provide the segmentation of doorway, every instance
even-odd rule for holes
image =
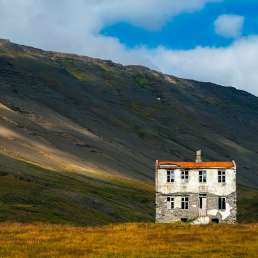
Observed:
[[[205,194],[200,194],[199,197],[199,216],[206,216],[207,214],[207,195]]]

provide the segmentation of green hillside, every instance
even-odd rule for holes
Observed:
[[[258,190],[258,161],[257,157],[258,127],[258,98],[248,93],[233,88],[186,80],[166,75],[140,66],[124,66],[108,61],[79,56],[45,51],[15,44],[0,39],[0,221],[65,223],[77,225],[89,225],[119,222],[154,221],[154,163],[156,159],[173,160],[192,160],[195,150],[202,148],[205,160],[236,160],[238,169],[239,199],[239,222],[257,222],[258,215],[257,208]]]
[[[1,155],[0,160],[1,164],[0,169],[0,222],[41,222],[59,224],[84,225],[97,225],[110,223],[129,222],[154,222],[154,186],[141,183],[137,181],[106,179],[101,180],[74,173],[64,173],[43,169],[39,167]],[[258,192],[246,187],[239,187],[238,200],[239,215],[238,220],[245,223],[258,221]]]
[[[153,221],[154,217],[154,211],[153,207],[154,195],[152,187],[136,181],[97,179],[73,173],[64,173],[46,170],[30,164],[12,159],[1,155],[0,160],[1,164],[0,169],[0,221],[21,222],[43,222],[61,224],[86,225],[95,225],[118,222],[138,222],[142,221],[149,222]]]

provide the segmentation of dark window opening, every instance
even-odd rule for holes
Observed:
[[[188,182],[189,178],[189,171],[188,170],[185,170],[181,171],[181,178],[184,182]]]
[[[189,220],[186,218],[181,218],[181,222],[187,222]]]
[[[189,197],[182,197],[181,202],[181,208],[184,209],[188,209],[189,207]]]
[[[225,210],[226,208],[226,198],[224,197],[219,197],[218,202],[218,206],[219,210]]]
[[[167,199],[167,208],[170,209],[174,209],[174,197],[172,197],[168,196]]]
[[[174,170],[167,170],[167,182],[170,183],[175,181],[175,177]]]
[[[212,220],[212,223],[217,224],[219,224],[219,219],[217,218],[212,218],[211,222]]]
[[[205,171],[199,171],[199,182],[202,183],[206,183],[207,181],[207,172]]]
[[[226,174],[225,170],[219,170],[218,173],[218,182],[221,183],[225,183],[226,181]]]

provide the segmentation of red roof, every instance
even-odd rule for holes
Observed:
[[[190,162],[166,161],[157,161],[158,168],[161,165],[174,166],[182,168],[187,168],[191,169],[198,168],[198,169],[203,168],[219,168],[230,169],[235,167],[235,165],[233,161],[227,161],[221,162],[217,161],[211,162]]]

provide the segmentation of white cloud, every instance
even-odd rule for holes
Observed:
[[[197,48],[186,51],[174,51],[161,46],[155,49],[149,49],[143,46],[129,49],[115,38],[104,36],[100,34],[101,29],[108,24],[120,21],[126,21],[150,29],[156,29],[165,24],[168,18],[183,12],[190,12],[202,8],[204,4],[212,1],[198,0],[122,0],[62,0],[62,5],[59,0],[0,0],[0,37],[9,38],[16,42],[46,49],[83,54],[112,60],[125,64],[141,64],[168,73],[183,77],[213,82],[225,85],[232,85],[249,91],[258,95],[258,76],[257,72],[258,62],[258,37],[244,38],[236,40],[232,45],[226,48]]]
[[[226,15],[222,15],[217,18],[214,24],[215,26],[215,30],[218,35],[229,38],[235,38],[240,36],[241,35],[244,23],[244,18],[243,16],[235,15],[230,15],[224,14]]]
[[[117,21],[127,21],[131,23],[136,25],[145,27],[147,29],[157,29],[161,26],[170,18],[184,12],[190,12],[198,10],[203,7],[206,3],[211,2],[219,2],[222,0],[158,0],[160,1],[154,0],[108,0],[102,0],[102,5],[98,5],[97,9],[98,11],[98,15],[103,18],[103,20],[112,22]]]
[[[35,46],[49,50],[55,50],[67,52],[73,52],[101,57],[109,56],[109,52],[116,47],[123,48],[117,39],[101,36],[100,32],[102,28],[110,24],[120,21],[127,21],[136,25],[144,27],[148,29],[154,30],[164,25],[167,19],[184,12],[189,12],[200,9],[208,2],[216,2],[221,0],[126,0],[77,0],[75,1],[69,0],[0,0],[0,36],[7,38],[19,43]]]
[[[257,71],[258,63],[258,36],[251,37],[243,38],[234,42],[231,46],[224,48],[201,48],[199,47],[195,49],[186,51],[172,51],[161,47],[149,55],[153,58],[152,62],[158,65],[158,69],[166,73],[172,73],[185,78],[191,78],[202,81],[210,81],[221,85],[232,86],[251,92],[254,94],[258,95],[258,75]]]

